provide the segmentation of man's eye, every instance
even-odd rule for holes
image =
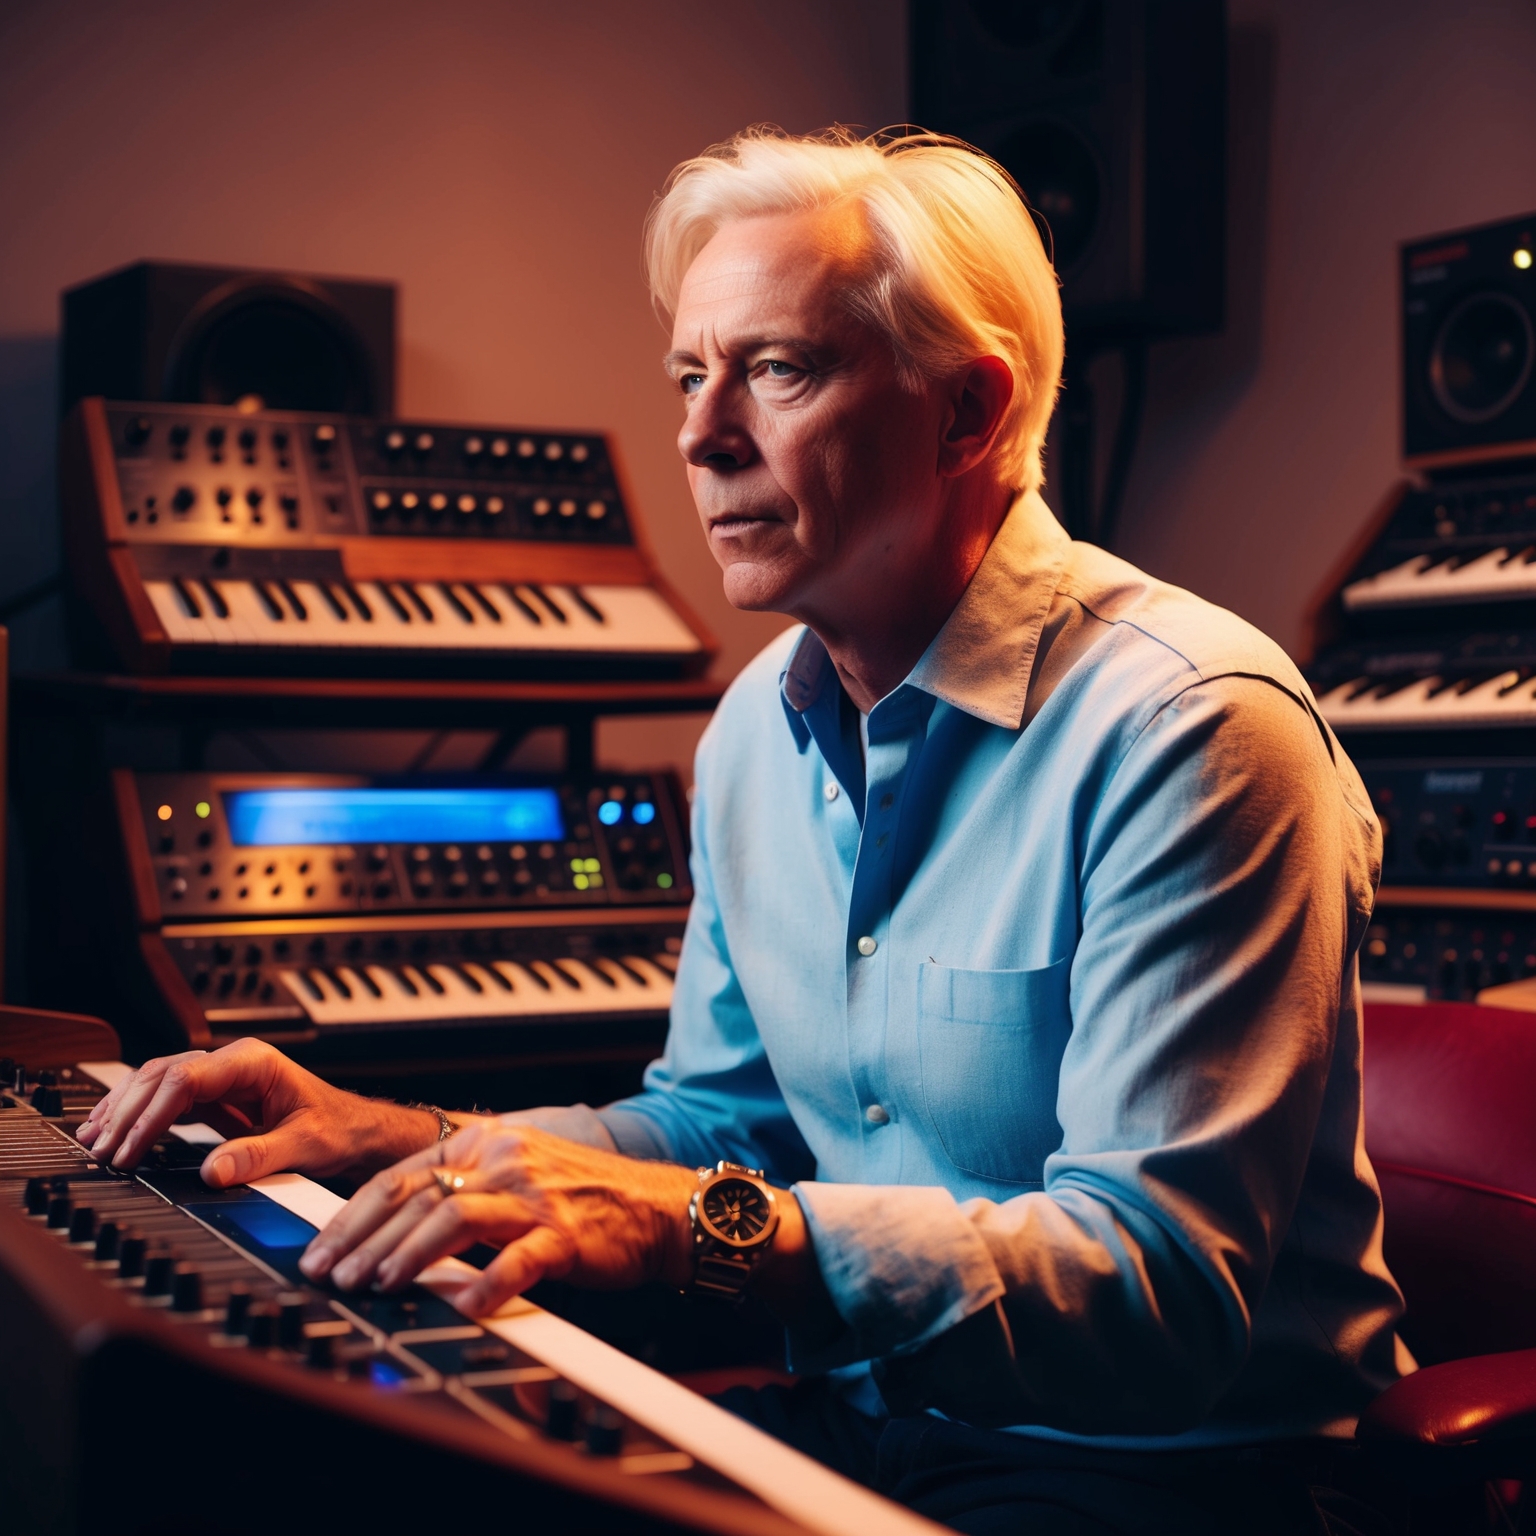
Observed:
[[[684,394],[696,393],[704,381],[704,376],[700,373],[689,373],[679,376],[678,383],[679,387]]]
[[[786,379],[794,376],[801,371],[790,363],[776,360],[771,360],[766,363],[766,370],[771,377],[779,379]]]

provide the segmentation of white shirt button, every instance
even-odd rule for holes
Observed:
[[[856,947],[860,955],[867,957],[874,955],[878,947],[876,939],[871,936],[866,935],[858,938]]]
[[[824,791],[824,796],[827,802],[835,801],[838,797],[839,793],[839,785],[834,781],[829,781],[826,785]]]
[[[880,1126],[886,1124],[889,1120],[889,1115],[886,1109],[877,1102],[866,1107],[865,1118],[871,1125]]]

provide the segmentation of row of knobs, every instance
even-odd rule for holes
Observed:
[[[523,437],[514,442],[505,436],[484,437],[470,433],[461,443],[462,456],[472,463],[487,456],[496,461],[505,461],[514,455],[519,459],[528,460],[539,456],[538,444],[531,438]],[[380,433],[379,446],[386,458],[398,459],[408,451],[413,458],[426,459],[436,447],[436,437],[432,432],[424,430],[413,432],[398,428],[390,428]],[[560,441],[551,439],[544,444],[542,457],[551,463],[560,461],[568,455],[572,462],[583,463],[589,458],[589,448],[583,443],[572,444],[568,451]]]
[[[197,1312],[203,1309],[202,1276],[193,1266],[179,1262],[170,1250],[150,1249],[147,1239],[131,1228],[123,1229],[114,1220],[100,1221],[93,1206],[73,1203],[66,1180],[35,1177],[27,1180],[24,1193],[25,1208],[30,1215],[44,1217],[48,1228],[65,1231],[71,1245],[92,1245],[94,1259],[100,1263],[116,1263],[119,1279],[143,1279],[143,1294],[150,1297],[168,1297],[173,1311]]]
[[[44,1118],[60,1118],[64,1113],[63,1092],[53,1071],[45,1070],[38,1073],[30,1095],[30,1104]],[[27,1095],[28,1074],[25,1066],[8,1057],[0,1060],[0,1086],[13,1098],[0,1100],[0,1109]]]
[[[93,1206],[73,1203],[66,1178],[31,1177],[26,1182],[23,1201],[29,1215],[46,1218],[48,1228],[65,1231],[70,1245],[89,1246],[97,1263],[116,1263],[118,1279],[142,1279],[142,1295],[153,1298],[168,1297],[171,1310],[182,1314],[204,1311],[202,1277],[194,1266],[178,1261],[172,1251],[150,1248],[147,1239],[132,1229],[122,1229],[114,1220],[99,1221]],[[256,1300],[247,1288],[235,1285],[228,1295],[222,1331],[230,1338],[245,1337],[250,1348],[304,1351],[309,1367],[328,1371],[337,1365],[336,1336],[329,1332],[304,1333],[307,1298],[300,1292],[286,1292],[269,1301]],[[572,1442],[581,1436],[578,1393],[570,1383],[561,1379],[550,1386],[545,1429],[552,1438]],[[585,1424],[585,1438],[590,1454],[614,1457],[622,1449],[622,1419],[613,1408],[598,1403]]]

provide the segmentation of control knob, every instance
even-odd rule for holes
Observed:
[[[96,1235],[96,1213],[90,1205],[83,1205],[75,1208],[72,1213],[69,1225],[69,1241],[73,1244],[84,1244],[94,1242]]]
[[[587,1425],[586,1438],[588,1452],[595,1456],[617,1456],[622,1448],[622,1417],[614,1408],[605,1404],[598,1404],[594,1408]]]
[[[43,1086],[33,1091],[32,1102],[39,1115],[45,1118],[60,1118],[64,1113],[63,1093],[60,1088]]]
[[[118,1257],[118,1273],[120,1278],[128,1279],[137,1277],[143,1274],[147,1244],[146,1239],[140,1235],[131,1232],[119,1242]]]
[[[278,1308],[270,1302],[252,1304],[248,1309],[246,1331],[249,1345],[253,1348],[268,1349],[273,1347],[276,1341],[279,1313]]]
[[[27,1213],[33,1216],[42,1216],[48,1213],[51,1195],[46,1179],[39,1177],[32,1177],[27,1180],[24,1193],[24,1202]]]
[[[144,1272],[144,1294],[150,1296],[165,1296],[171,1293],[173,1272],[176,1262],[174,1254],[168,1250],[159,1250],[147,1256]]]
[[[177,1264],[172,1272],[171,1301],[172,1310],[181,1313],[199,1312],[203,1309],[202,1278],[196,1268],[188,1264]]]
[[[55,1193],[51,1196],[47,1209],[47,1224],[49,1228],[67,1229],[72,1214],[73,1204],[67,1193]]]
[[[546,1421],[546,1430],[552,1439],[570,1441],[577,1438],[577,1420],[578,1398],[576,1388],[568,1381],[561,1379],[552,1383],[549,1390]]]
[[[93,1257],[98,1262],[110,1262],[116,1259],[118,1254],[120,1232],[116,1223],[111,1221],[102,1222],[97,1231],[96,1242]]]
[[[245,1287],[237,1285],[231,1288],[228,1295],[223,1330],[226,1335],[236,1336],[245,1332],[252,1300],[251,1292]]]

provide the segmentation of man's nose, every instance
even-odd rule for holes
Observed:
[[[690,403],[678,440],[679,452],[691,466],[727,472],[744,467],[752,458],[755,450],[750,436],[734,408],[731,392],[725,389],[712,389],[707,385]]]

